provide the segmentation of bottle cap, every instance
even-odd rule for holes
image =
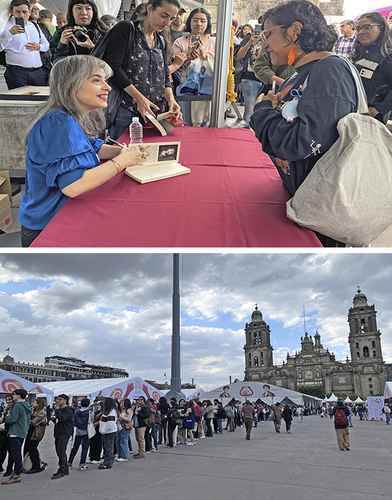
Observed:
[[[139,123],[139,117],[133,117],[132,119],[132,123]]]

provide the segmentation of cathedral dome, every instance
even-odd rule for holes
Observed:
[[[361,290],[359,286],[357,292],[353,299],[353,303],[354,307],[357,307],[364,306],[368,305],[366,296]]]
[[[251,317],[252,321],[262,321],[263,319],[262,313],[261,312],[258,308],[257,303]]]

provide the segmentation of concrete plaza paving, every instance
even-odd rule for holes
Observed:
[[[112,470],[98,470],[96,465],[90,465],[87,471],[72,470],[70,476],[51,482],[50,477],[56,468],[56,459],[52,446],[52,427],[41,446],[42,458],[49,463],[48,469],[40,474],[23,477],[23,483],[0,487],[0,500],[73,500],[80,499],[105,500],[230,500],[249,499],[272,500],[367,500],[392,499],[392,427],[380,422],[364,422],[354,419],[354,427],[351,431],[351,452],[338,451],[333,425],[330,421],[313,416],[304,418],[304,422],[294,422],[292,434],[275,434],[272,422],[262,423],[253,431],[252,441],[245,441],[243,429],[199,441],[194,447],[161,448],[159,452],[148,454],[145,460],[132,460],[126,463],[116,463]]]

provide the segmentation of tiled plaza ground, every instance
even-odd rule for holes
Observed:
[[[243,430],[199,441],[195,447],[161,448],[160,452],[149,454],[144,461],[131,460],[127,463],[115,464],[112,470],[97,470],[97,465],[91,465],[88,471],[83,472],[74,468],[69,477],[54,481],[49,480],[56,467],[56,461],[52,447],[52,426],[42,446],[42,456],[49,464],[48,470],[38,475],[25,476],[21,484],[0,487],[0,498],[6,500],[72,500],[81,499],[108,500],[233,500],[246,499],[277,500],[369,500],[392,499],[392,461],[391,456],[392,428],[380,422],[361,422],[355,419],[351,435],[352,447],[350,452],[342,452],[337,449],[334,429],[331,422],[315,417],[306,417],[303,423],[295,422],[292,434],[275,434],[272,422],[261,424],[255,432],[250,442],[245,440]]]

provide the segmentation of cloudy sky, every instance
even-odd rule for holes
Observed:
[[[392,363],[392,320],[391,297],[392,255],[231,255],[189,254],[181,256],[182,344],[182,381],[194,379],[200,386],[211,387],[227,382],[230,376],[244,377],[244,326],[257,302],[271,329],[275,363],[286,359],[287,352],[293,353],[300,347],[300,337],[303,333],[303,304],[306,308],[307,328],[312,335],[318,327],[324,346],[336,353],[338,359],[344,359],[349,351],[347,341],[348,332],[347,313],[359,283],[371,303],[376,304],[383,343],[384,358]],[[42,362],[45,356],[54,354],[77,357],[90,362],[126,368],[130,374],[161,381],[170,376],[170,345],[171,337],[172,255],[134,255],[112,254],[90,255],[37,255],[0,255],[0,356],[8,346],[16,360]]]

